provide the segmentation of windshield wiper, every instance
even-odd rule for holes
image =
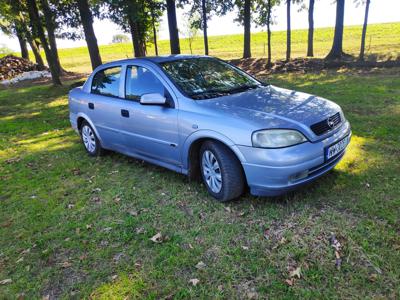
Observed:
[[[250,89],[258,88],[261,85],[242,85],[244,86],[240,86],[226,91],[227,93],[232,94],[236,93],[243,92]]]
[[[229,95],[229,93],[221,91],[206,91],[199,93],[195,93],[188,95],[194,99],[198,100],[205,99],[214,98]]]

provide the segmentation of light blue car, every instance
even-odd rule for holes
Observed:
[[[226,201],[239,197],[249,186],[251,194],[259,196],[271,196],[280,195],[312,181],[332,169],[342,158],[351,137],[350,124],[337,104],[319,97],[266,84],[261,82],[239,69],[221,60],[206,56],[176,55],[172,56],[129,59],[108,63],[96,68],[82,87],[72,89],[69,94],[70,120],[73,128],[80,134],[86,150],[91,156],[100,155],[104,149],[116,151],[187,175],[192,179],[201,177],[209,193],[219,201]]]

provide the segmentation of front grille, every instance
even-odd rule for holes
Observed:
[[[337,127],[341,122],[341,117],[339,112],[324,120],[314,124],[310,126],[310,127],[315,134],[319,136]]]

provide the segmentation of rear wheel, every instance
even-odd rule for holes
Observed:
[[[80,129],[81,138],[84,145],[85,149],[89,155],[94,156],[99,156],[103,153],[103,149],[100,144],[100,142],[95,133],[93,129],[87,121],[83,121],[82,125]]]
[[[200,150],[200,167],[203,180],[209,193],[216,199],[222,202],[231,200],[240,196],[244,190],[244,175],[240,163],[234,154],[227,147],[220,143],[211,141],[207,141],[202,146]]]

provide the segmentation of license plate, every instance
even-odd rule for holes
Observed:
[[[328,160],[334,157],[343,151],[349,143],[350,139],[350,137],[349,135],[347,136],[338,142],[326,148],[325,149],[325,159]]]

